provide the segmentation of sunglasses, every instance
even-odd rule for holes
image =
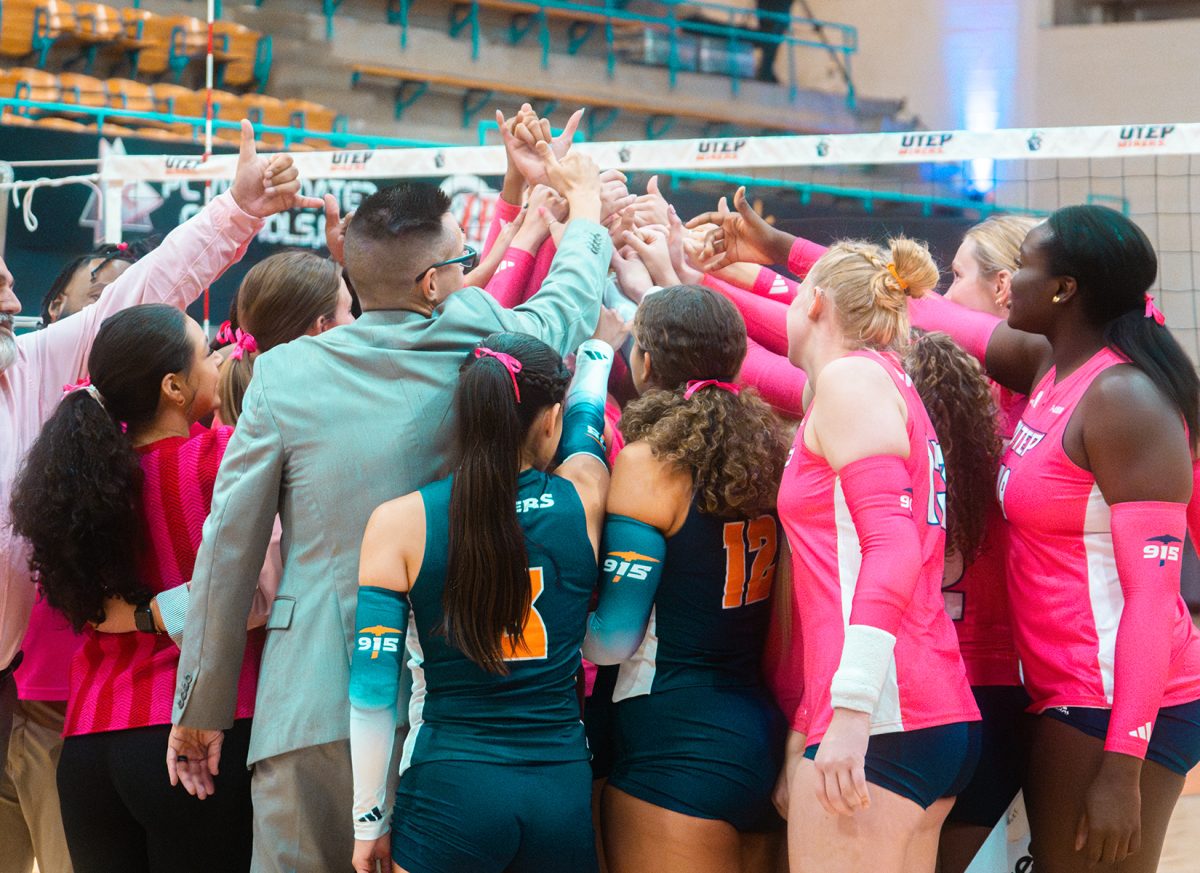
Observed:
[[[427,274],[431,270],[446,266],[457,264],[461,264],[465,274],[476,268],[479,262],[479,256],[478,252],[469,246],[464,246],[464,254],[455,258],[435,263],[422,271],[415,277],[414,284],[419,283]]]

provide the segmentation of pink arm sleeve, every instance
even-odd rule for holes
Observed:
[[[782,414],[794,418],[800,418],[803,414],[803,396],[807,381],[806,374],[790,363],[787,358],[769,351],[748,337],[748,349],[737,380],[742,384],[754,387],[765,402]]]
[[[1187,529],[1194,548],[1200,549],[1200,458],[1193,462],[1193,487],[1192,496],[1187,507]]]
[[[798,283],[779,274],[764,266],[759,269],[753,285],[749,290],[754,294],[788,303],[794,299],[798,288]]]
[[[508,224],[515,220],[523,208],[519,205],[514,205],[498,197],[494,207],[492,220],[489,226],[489,230],[480,254],[481,258],[486,257],[493,247],[502,229]]]
[[[838,473],[847,507],[859,538],[862,558],[849,621],[853,625],[869,625],[896,636],[904,613],[915,591],[922,565],[920,542],[912,511],[912,484],[903,459],[893,455],[880,455],[862,459],[846,465]]]
[[[797,236],[789,253],[787,265],[789,270],[798,277],[803,279],[818,259],[827,252],[827,247]]]
[[[525,292],[534,267],[534,256],[524,250],[510,246],[506,251],[496,271],[485,288],[504,308],[511,308],[526,300]]]
[[[99,299],[76,314],[19,339],[31,363],[28,372],[36,375],[43,403],[52,404],[61,398],[63,385],[75,382],[84,375],[91,345],[102,322],[112,314],[138,304],[163,303],[183,309],[191,303],[231,265],[242,257],[250,241],[265,223],[243,211],[226,190],[195,216],[172,231],[157,248],[132,266],[103,291]]]
[[[1186,531],[1186,506],[1178,503],[1143,501],[1111,505],[1111,528],[1115,560],[1124,602],[1117,630],[1114,658],[1113,703],[1104,750],[1144,758],[1168,677],[1174,618],[1181,607],[1179,590],[1184,535]]]
[[[702,281],[705,286],[725,296],[736,305],[746,324],[748,336],[776,355],[787,355],[786,314],[788,306],[778,301],[764,298],[736,287],[714,276],[706,275]]]
[[[911,298],[908,303],[910,319],[913,326],[928,331],[939,331],[950,335],[966,352],[974,357],[986,368],[986,353],[988,344],[993,333],[1002,320],[993,315],[975,311],[947,300],[944,296],[930,292],[919,298]]]
[[[548,274],[557,251],[557,247],[552,238],[548,237],[539,248],[533,268],[524,292],[524,300],[527,300],[537,293]]]

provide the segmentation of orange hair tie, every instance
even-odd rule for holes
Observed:
[[[907,291],[909,286],[907,281],[903,280],[898,273],[895,264],[890,261],[887,265],[887,270],[892,276],[903,291]]]

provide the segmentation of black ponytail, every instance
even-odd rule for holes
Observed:
[[[1105,343],[1123,355],[1142,371],[1166,394],[1185,421],[1194,448],[1200,438],[1200,382],[1195,367],[1169,330],[1147,315],[1145,298],[1157,275],[1157,258],[1149,239],[1137,225],[1120,212],[1096,204],[1065,207],[1052,213],[1046,222],[1049,233],[1042,244],[1049,259],[1049,270],[1053,275],[1072,276],[1076,280],[1085,315],[1092,324],[1104,327]]]
[[[504,641],[515,649],[523,643],[522,628],[530,608],[531,594],[526,546],[516,512],[521,451],[534,420],[547,407],[563,401],[570,376],[557,352],[537,339],[523,335],[499,333],[487,337],[480,346],[519,360],[521,369],[514,379],[505,365],[494,356],[471,353],[461,369],[455,397],[458,458],[453,479],[449,510],[449,556],[443,603],[446,639],[481,667],[493,673],[505,674]]]
[[[124,428],[148,424],[156,416],[162,378],[168,373],[188,371],[194,352],[186,330],[186,316],[169,305],[136,306],[111,316],[101,325],[88,360],[94,391],[78,390],[66,396],[42,429],[24,461],[14,485],[11,506],[14,532],[32,543],[30,566],[49,604],[63,614],[78,632],[87,622],[103,622],[105,598],[115,595],[135,603],[148,592],[139,580],[141,465]]]

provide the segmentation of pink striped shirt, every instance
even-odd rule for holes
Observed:
[[[224,427],[213,430],[194,430],[191,437],[169,437],[138,448],[144,476],[142,491],[142,548],[137,561],[142,582],[155,594],[190,581],[205,522],[210,508],[217,471],[234,429]],[[108,634],[88,630],[85,642],[72,660],[65,737],[171,723],[172,706],[180,651],[168,636],[140,633]],[[237,719],[252,716],[258,669],[265,632],[259,629],[250,631],[238,686]]]

